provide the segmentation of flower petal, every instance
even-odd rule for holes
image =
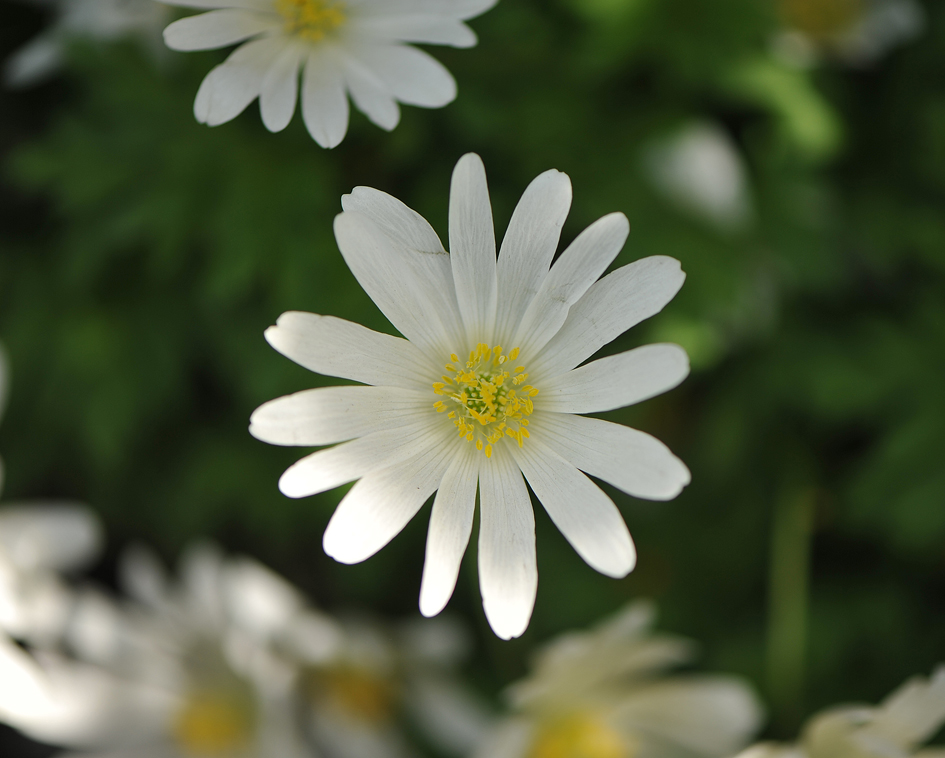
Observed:
[[[617,255],[622,247],[629,232],[629,223],[622,213],[612,213],[600,219],[582,232],[562,254],[543,281],[539,290],[527,308],[511,343],[521,348],[526,360],[537,353],[563,325],[570,308],[600,276]]]
[[[477,38],[474,32],[458,19],[432,14],[401,14],[393,13],[388,15],[372,15],[351,20],[351,31],[361,36],[366,36],[387,42],[401,42],[448,45],[459,48],[467,48],[475,46]]]
[[[306,497],[331,489],[359,478],[372,471],[391,466],[410,456],[420,446],[424,446],[431,431],[430,419],[423,419],[370,434],[306,456],[286,470],[279,481],[280,491],[288,497],[297,498]]]
[[[310,53],[304,69],[302,96],[302,107],[303,119],[310,134],[321,147],[332,148],[341,143],[347,131],[349,115],[348,99],[345,92],[343,75],[338,64],[330,54],[317,50]]]
[[[623,578],[635,567],[636,553],[630,534],[620,513],[611,499],[574,466],[536,439],[529,439],[521,449],[510,445],[514,457],[536,495],[560,531],[583,559],[594,569],[610,577]]]
[[[271,444],[291,446],[313,446],[326,445],[367,435],[376,431],[398,427],[419,413],[433,413],[430,394],[389,387],[360,387],[344,386],[311,389],[272,400],[257,408],[251,416],[249,432],[256,438]]]
[[[359,11],[366,15],[409,14],[437,14],[465,20],[480,15],[495,5],[498,0],[362,0],[359,6]]]
[[[468,153],[461,158],[454,169],[451,182],[449,212],[450,255],[457,298],[470,345],[490,341],[494,331],[497,293],[496,268],[496,248],[492,212],[484,166],[479,155]]]
[[[226,8],[180,19],[170,24],[164,31],[164,41],[169,48],[179,51],[189,51],[215,49],[235,44],[256,35],[279,27],[279,19],[273,14],[264,14],[240,9]]]
[[[358,481],[341,502],[332,517],[324,534],[323,543],[325,552],[339,562],[350,564],[361,562],[372,556],[398,534],[413,517],[439,485],[456,452],[459,442],[446,432],[409,459],[398,464],[369,474]]]
[[[294,114],[298,97],[299,79],[299,70],[302,60],[303,53],[297,46],[289,46],[274,62],[265,76],[261,86],[260,101],[260,108],[262,120],[267,129],[272,132],[278,132],[286,128]]]
[[[541,174],[529,184],[516,207],[501,246],[497,264],[498,298],[496,325],[497,343],[514,347],[510,341],[528,306],[538,291],[543,280],[547,275],[560,238],[561,230],[570,208],[572,195],[571,182],[567,175],[553,169]]]
[[[466,352],[452,328],[458,318],[449,270],[449,255],[431,250],[420,253],[399,248],[373,219],[364,213],[346,211],[335,218],[335,234],[340,249],[350,269],[367,293],[397,329],[427,354],[445,360],[451,352]]]
[[[18,569],[26,571],[45,570],[67,571],[88,565],[100,552],[103,541],[102,526],[97,516],[86,506],[79,503],[37,501],[28,503],[8,503],[0,511],[0,554],[9,559]]]
[[[260,94],[264,77],[283,48],[279,38],[264,38],[246,43],[233,52],[224,63],[213,68],[203,81],[196,96],[194,109],[197,120],[210,126],[222,124],[236,117]]]
[[[637,403],[665,392],[681,383],[689,373],[688,357],[681,347],[671,344],[652,344],[595,361],[544,382],[541,389],[540,409],[562,413],[589,413],[606,411]]]
[[[400,109],[384,82],[370,69],[353,56],[345,56],[344,67],[345,82],[351,97],[357,107],[376,125],[388,131],[396,127],[400,119]]]
[[[534,516],[528,492],[519,469],[503,445],[496,445],[491,458],[480,467],[479,579],[485,614],[494,632],[503,640],[520,636],[528,626],[536,598],[538,578],[536,556]]]
[[[3,68],[3,80],[6,85],[13,87],[25,87],[39,82],[51,75],[62,65],[63,44],[60,36],[47,32],[38,36],[14,52],[5,62]]]
[[[445,67],[425,52],[406,45],[363,45],[351,51],[383,81],[393,96],[401,102],[422,107],[435,108],[442,107],[455,99],[457,91],[455,80]]]
[[[641,431],[599,419],[567,414],[535,412],[531,428],[533,438],[540,435],[541,441],[573,465],[589,474],[605,481],[634,497],[656,500],[674,499],[691,480],[688,468],[659,440]]]
[[[417,390],[431,390],[429,378],[438,376],[439,370],[415,345],[404,339],[373,331],[358,324],[333,317],[301,312],[286,312],[279,317],[276,325],[266,330],[265,336],[270,345],[285,356],[313,372],[373,385],[386,385]]]
[[[471,445],[462,445],[443,478],[433,505],[429,526],[420,595],[420,610],[425,617],[435,616],[445,607],[455,588],[462,558],[470,537],[474,515],[478,477],[478,454]]]
[[[267,11],[271,12],[273,8],[271,0],[159,0],[162,4],[201,9],[230,8],[239,8],[249,10]]]
[[[673,298],[686,279],[677,260],[664,256],[652,256],[622,267],[595,283],[579,301],[572,306],[562,327],[529,365],[532,376],[554,376],[572,369],[631,327],[657,313]]]

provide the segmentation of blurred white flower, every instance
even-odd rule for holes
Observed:
[[[924,8],[915,0],[780,0],[781,14],[786,28],[774,38],[773,49],[780,59],[797,67],[806,68],[816,63],[822,56],[832,56],[854,66],[862,66],[874,63],[894,47],[912,40],[923,31],[926,21]]]
[[[797,745],[759,744],[740,754],[737,758],[909,758],[945,758],[945,747],[920,748],[945,724],[945,667],[939,667],[930,678],[916,677],[909,680],[893,692],[877,707],[854,705],[834,707],[812,717],[804,727],[800,741]]]
[[[649,345],[574,368],[627,329],[663,309],[685,278],[677,260],[658,256],[637,261],[597,280],[619,253],[629,232],[626,216],[615,212],[590,225],[550,267],[572,196],[569,177],[552,169],[533,180],[516,208],[497,260],[491,209],[483,164],[473,153],[460,160],[453,174],[449,208],[451,255],[424,218],[384,192],[360,186],[341,200],[344,210],[335,220],[335,235],[347,264],[371,298],[407,339],[381,334],[336,318],[297,312],[284,313],[265,336],[279,352],[313,371],[371,385],[313,389],[266,403],[252,414],[250,433],[271,444],[317,446],[345,443],[307,456],[283,473],[279,488],[290,497],[308,496],[359,479],[335,511],[323,538],[325,551],[341,563],[360,563],[396,536],[435,491],[419,604],[424,616],[439,614],[452,594],[472,526],[478,485],[480,502],[479,577],[485,612],[493,629],[502,639],[521,635],[530,620],[537,587],[534,516],[523,474],[557,526],[586,562],[608,576],[623,577],[634,567],[636,550],[615,503],[582,470],[640,498],[673,499],[690,480],[688,469],[659,440],[633,429],[577,414],[601,412],[639,402],[677,386],[689,372],[685,351],[673,344]]]
[[[462,48],[476,45],[476,35],[462,22],[489,10],[497,0],[163,0],[169,4],[215,10],[174,22],[165,31],[165,41],[171,49],[186,51],[221,48],[246,41],[204,79],[195,99],[196,120],[214,127],[235,118],[258,96],[263,124],[273,133],[284,129],[291,120],[299,97],[299,75],[302,71],[301,112],[310,135],[324,148],[336,147],[347,133],[349,114],[348,95],[368,118],[383,129],[392,130],[400,119],[399,103],[439,109],[456,97],[456,84],[450,73],[430,55],[405,43],[439,44]]]
[[[59,640],[70,613],[71,595],[59,574],[85,567],[97,557],[102,543],[101,523],[90,509],[78,503],[39,500],[4,504],[0,508],[0,632],[35,645],[52,646]],[[0,417],[5,409],[9,380],[9,370],[5,352],[0,345]],[[3,489],[4,469],[0,458],[0,493]]]
[[[636,602],[591,632],[565,634],[539,652],[532,675],[512,686],[508,692],[514,714],[502,724],[478,752],[476,758],[701,758],[726,756],[739,749],[759,727],[762,714],[758,701],[747,685],[735,677],[703,675],[667,675],[666,669],[690,660],[693,646],[683,639],[650,633],[654,613],[649,603]]]
[[[303,610],[303,601],[293,588],[267,569],[249,560],[226,562],[213,548],[201,547],[189,551],[182,564],[182,582],[178,587],[167,580],[159,564],[144,550],[131,555],[123,567],[125,582],[139,603],[122,608],[94,590],[81,593],[69,632],[69,645],[78,659],[45,653],[30,655],[17,647],[0,645],[0,719],[38,740],[61,746],[100,751],[111,757],[188,758],[203,756],[218,758],[302,758],[309,755],[293,708],[296,668],[271,650],[271,637]]]
[[[66,46],[71,39],[85,39],[99,41],[109,41],[136,36],[151,44],[168,20],[168,9],[151,0],[31,0],[34,4],[48,6],[54,10],[55,18],[50,28],[12,55],[5,65],[4,75],[6,83],[11,86],[29,86],[44,79],[59,69]]]
[[[684,126],[669,138],[650,147],[644,152],[644,166],[656,189],[681,208],[725,230],[735,230],[744,226],[751,218],[752,211],[744,162],[739,150],[730,137],[719,127],[709,122],[697,121]]]

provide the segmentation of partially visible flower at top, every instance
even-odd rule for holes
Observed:
[[[751,217],[752,211],[744,160],[739,150],[730,137],[717,125],[703,121],[696,121],[686,125],[665,139],[649,147],[644,154],[644,167],[655,188],[682,209],[706,220],[724,230],[731,231],[744,227]]]
[[[588,227],[551,265],[571,200],[570,179],[554,169],[541,174],[527,188],[514,213],[498,256],[485,171],[478,155],[461,157],[453,173],[449,212],[451,254],[421,216],[388,194],[361,186],[342,199],[343,212],[335,220],[336,239],[347,264],[374,302],[407,339],[382,334],[336,318],[297,312],[284,313],[265,336],[274,348],[310,370],[371,385],[313,389],[265,403],[252,414],[250,433],[271,444],[317,446],[344,443],[305,457],[283,473],[279,487],[289,497],[305,497],[360,479],[339,504],[323,537],[325,552],[344,564],[366,560],[394,538],[434,492],[419,605],[427,617],[439,613],[451,597],[472,527],[478,485],[480,506],[479,581],[486,615],[494,631],[502,638],[521,636],[529,623],[538,586],[534,517],[525,479],[563,534],[586,562],[607,576],[624,577],[635,565],[636,553],[625,523],[613,501],[581,471],[602,479],[636,497],[661,500],[673,499],[691,479],[687,467],[654,437],[621,425],[581,415],[619,408],[651,398],[679,384],[690,370],[685,350],[673,344],[649,345],[578,366],[629,328],[660,311],[685,279],[677,260],[660,256],[641,259],[598,280],[620,251],[629,232],[626,216],[613,212]]]
[[[945,723],[945,666],[939,666],[930,678],[916,677],[909,680],[889,695],[879,706],[851,705],[833,707],[813,716],[804,727],[799,742],[793,746],[768,743],[756,745],[740,754],[738,758],[945,758],[945,746],[921,748]]]
[[[383,129],[392,130],[400,120],[399,103],[439,109],[456,97],[456,84],[450,73],[430,55],[405,43],[439,44],[462,48],[476,45],[476,35],[462,22],[489,10],[497,0],[163,0],[169,4],[215,10],[174,22],[165,31],[165,43],[174,50],[187,51],[221,48],[248,40],[206,76],[197,94],[194,108],[197,121],[213,126],[232,120],[258,97],[263,124],[274,133],[287,127],[299,100],[308,132],[324,148],[336,147],[347,133],[349,114],[348,95],[368,118]],[[299,99],[299,71],[303,73]]]
[[[60,574],[85,567],[97,557],[102,543],[102,530],[98,517],[86,506],[71,502],[34,500],[3,504],[0,508],[0,633],[40,646],[53,646],[59,641],[71,611],[71,596]],[[0,417],[5,407],[9,380],[9,370],[5,352],[0,345]],[[0,493],[4,482],[4,466],[0,458]]]
[[[809,67],[824,57],[832,57],[853,66],[865,66],[876,62],[891,49],[916,37],[923,31],[926,21],[924,9],[917,0],[780,0],[780,10],[785,29],[774,38],[774,51],[783,61],[799,67]]]
[[[679,638],[651,633],[654,612],[650,603],[636,602],[590,632],[565,634],[545,647],[536,658],[533,673],[507,690],[513,714],[497,728],[491,739],[485,742],[474,758],[721,758],[741,748],[760,726],[762,712],[754,693],[737,677],[713,675],[668,675],[667,669],[691,659],[693,644]]]
[[[85,39],[99,41],[110,41],[135,36],[152,45],[168,18],[168,10],[153,0],[28,0],[38,5],[49,6],[54,9],[55,17],[51,27],[12,55],[4,66],[4,78],[7,85],[20,87],[36,84],[56,72],[61,67],[64,50],[71,39]]]

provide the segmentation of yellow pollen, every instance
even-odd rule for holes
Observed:
[[[475,444],[477,450],[484,452],[487,458],[491,457],[494,445],[505,437],[513,439],[521,448],[529,437],[527,416],[534,412],[533,397],[539,393],[536,387],[522,384],[529,378],[523,366],[519,366],[512,372],[505,368],[506,362],[518,358],[519,348],[515,348],[505,355],[501,346],[492,347],[480,342],[469,354],[469,359],[463,366],[453,367],[460,362],[455,353],[450,356],[454,363],[446,365],[447,370],[455,372],[453,377],[442,376],[443,382],[435,382],[432,386],[435,394],[446,399],[435,401],[434,406],[438,413],[451,407],[448,417],[457,428],[459,436]]]
[[[276,7],[285,19],[285,31],[294,34],[311,41],[320,41],[343,24],[347,18],[344,11],[345,3],[341,0],[275,0]]]
[[[342,664],[326,669],[310,671],[307,678],[309,696],[315,704],[327,701],[358,721],[374,724],[379,724],[390,720],[393,714],[398,694],[392,681],[382,675],[358,666]]]
[[[186,755],[202,758],[232,754],[249,743],[254,729],[253,719],[254,713],[251,701],[237,693],[209,690],[195,693],[188,698],[174,722],[173,731],[176,740]]]
[[[634,758],[638,752],[636,741],[627,735],[619,733],[602,719],[592,714],[578,713],[548,722],[540,728],[526,758]]]

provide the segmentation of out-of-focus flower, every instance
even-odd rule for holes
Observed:
[[[18,51],[6,62],[4,73],[6,84],[13,86],[29,86],[45,79],[61,67],[64,50],[71,39],[85,39],[99,41],[110,41],[135,36],[142,38],[147,43],[153,43],[168,18],[168,10],[153,0],[32,0],[35,4],[49,6],[54,9],[55,17],[51,27]]]
[[[928,680],[919,676],[909,680],[893,692],[877,707],[854,705],[834,707],[814,716],[806,723],[798,745],[758,744],[740,754],[737,758],[909,758],[945,758],[945,747],[921,748],[939,729],[945,721],[945,667],[939,667]]]
[[[501,725],[477,753],[478,758],[703,758],[725,756],[739,749],[760,726],[761,708],[749,687],[735,677],[703,675],[667,676],[666,669],[691,659],[692,644],[679,638],[650,633],[654,612],[648,603],[635,603],[591,632],[566,634],[546,647],[537,658],[533,674],[511,687],[508,693],[514,714]]]
[[[84,592],[70,626],[69,643],[78,660],[48,653],[31,656],[17,647],[0,645],[0,718],[35,739],[63,746],[103,752],[112,758],[146,756],[150,758],[272,758],[301,758],[308,755],[293,705],[296,668],[270,650],[270,637],[302,611],[302,600],[292,587],[266,569],[250,561],[224,562],[214,549],[205,547],[192,550],[184,559],[180,587],[168,582],[157,562],[144,552],[133,554],[124,566],[125,581],[140,604],[122,608],[96,592]]]
[[[447,619],[423,620],[393,628],[361,619],[342,621],[341,643],[332,656],[308,661],[302,650],[295,653],[302,664],[300,687],[311,735],[320,753],[333,758],[395,758],[414,754],[400,726],[405,717],[412,721],[418,733],[445,753],[467,756],[483,737],[492,719],[482,704],[458,682],[455,669],[465,655],[468,642],[461,627]],[[304,640],[304,635],[294,632],[295,639]]]
[[[359,479],[336,510],[323,537],[325,552],[344,564],[363,561],[390,542],[435,491],[419,605],[426,616],[438,614],[451,596],[471,531],[478,483],[480,504],[479,577],[485,612],[494,631],[503,639],[521,635],[530,620],[537,587],[534,516],[523,476],[572,546],[594,569],[613,577],[624,577],[635,565],[635,550],[626,526],[613,501],[582,470],[640,498],[670,500],[691,480],[687,468],[658,440],[637,430],[581,415],[627,406],[665,392],[682,381],[689,371],[686,353],[674,344],[649,345],[574,368],[629,328],[661,310],[685,279],[677,260],[660,256],[640,260],[597,280],[618,254],[628,234],[627,218],[616,212],[587,228],[550,267],[572,196],[569,177],[552,169],[532,181],[515,210],[498,258],[485,173],[480,157],[470,154],[459,160],[453,175],[449,208],[451,255],[424,218],[384,192],[360,186],[341,200],[345,212],[335,219],[335,235],[345,260],[366,292],[407,339],[381,334],[336,318],[297,312],[284,313],[265,336],[277,350],[310,370],[372,385],[313,389],[266,403],[252,414],[250,432],[272,444],[317,446],[344,443],[306,456],[283,474],[279,488],[290,497],[304,497]]]
[[[702,218],[725,230],[738,230],[750,220],[752,212],[743,158],[730,137],[720,128],[712,123],[700,121],[688,124],[670,137],[648,148],[644,154],[644,166],[654,186],[670,200],[684,210]]]
[[[53,645],[61,635],[70,613],[71,603],[70,593],[59,575],[89,565],[98,554],[102,539],[101,525],[94,513],[84,505],[68,502],[28,501],[0,505],[0,632],[35,645],[44,646]],[[9,372],[5,352],[0,345],[0,417],[5,407],[9,378]],[[0,458],[0,493],[3,487],[4,469]]]
[[[786,29],[774,39],[774,50],[784,61],[800,67],[810,66],[823,56],[833,56],[853,66],[868,65],[878,60],[891,49],[916,37],[922,32],[925,24],[925,12],[917,0],[780,0],[780,11]]]
[[[431,56],[405,43],[439,44],[462,48],[476,45],[476,35],[463,22],[490,9],[497,0],[164,0],[179,6],[216,9],[172,23],[165,31],[165,41],[170,48],[183,51],[221,48],[247,40],[205,78],[194,101],[197,121],[215,126],[234,119],[258,96],[263,123],[273,133],[284,129],[292,118],[299,95],[299,74],[302,70],[301,101],[302,116],[310,134],[323,148],[337,146],[347,133],[349,113],[348,95],[368,118],[383,129],[392,130],[400,120],[399,102],[436,109],[454,100],[457,86],[451,74]]]

